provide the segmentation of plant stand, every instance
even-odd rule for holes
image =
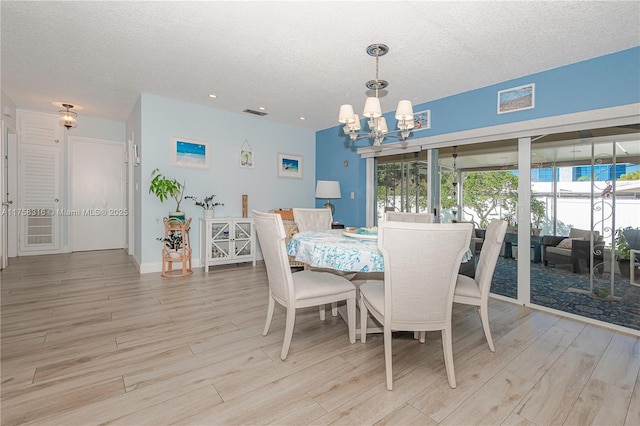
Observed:
[[[181,233],[182,241],[181,247],[171,250],[165,246],[162,251],[162,270],[161,275],[164,277],[182,277],[192,274],[192,253],[189,234],[190,228],[191,218],[184,221],[185,222],[175,219],[164,218],[163,220],[165,227],[165,239],[168,238],[171,232]],[[181,262],[181,268],[176,270],[173,266],[174,262]]]

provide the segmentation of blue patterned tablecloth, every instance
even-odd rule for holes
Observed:
[[[287,251],[290,256],[294,256],[296,260],[315,267],[332,269],[347,272],[384,272],[384,264],[382,255],[377,248],[377,240],[370,240],[354,238],[343,235],[342,230],[318,230],[302,232],[293,235],[287,246]]]
[[[382,254],[377,250],[377,240],[355,238],[343,235],[343,230],[335,230],[321,230],[301,232],[293,235],[287,246],[287,253],[298,261],[314,267],[332,269],[347,272],[384,272],[384,262]],[[465,256],[463,256],[462,262],[470,261],[473,257],[472,251],[468,250]]]

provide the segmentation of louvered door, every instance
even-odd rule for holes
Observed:
[[[20,252],[33,252],[38,251],[55,252],[61,249],[60,233],[61,227],[61,218],[65,214],[60,209],[60,195],[62,191],[61,180],[61,167],[62,153],[60,147],[22,144],[20,148],[20,176],[19,176],[21,207],[14,212],[18,215],[20,230]]]
[[[22,110],[18,110],[19,145],[18,150],[19,161],[18,170],[19,201],[14,214],[18,216],[19,230],[19,254],[60,253],[62,246],[62,219],[67,213],[61,210],[62,189],[63,128],[58,124],[58,115]]]

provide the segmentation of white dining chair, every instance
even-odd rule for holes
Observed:
[[[488,314],[488,303],[490,288],[494,271],[503,242],[507,227],[507,221],[494,219],[489,224],[486,231],[484,241],[479,256],[475,274],[475,278],[460,274],[458,276],[453,299],[454,303],[464,304],[477,306],[485,336],[491,352],[495,352],[495,350],[490,330]]]
[[[317,230],[332,229],[331,225],[333,220],[331,210],[326,208],[293,208],[293,217],[299,232]],[[356,273],[344,273],[337,271],[332,271],[324,269],[304,267],[307,269],[318,270],[333,273],[345,277],[346,279],[350,279],[354,277]],[[325,320],[325,307],[321,305],[319,309],[320,320]],[[337,316],[338,314],[337,304],[335,303],[331,305],[332,311],[332,316]]]
[[[252,214],[256,231],[267,271],[269,287],[269,297],[267,317],[263,335],[267,335],[274,312],[276,302],[286,308],[286,319],[284,340],[281,355],[282,360],[286,359],[291,342],[294,328],[296,309],[326,304],[345,300],[347,304],[347,319],[349,334],[349,342],[355,343],[356,290],[354,285],[346,279],[337,275],[326,272],[304,270],[297,272],[292,272],[289,263],[285,245],[286,236],[281,216],[275,213],[266,213],[253,210]]]
[[[471,224],[433,224],[386,221],[378,225],[378,247],[384,258],[384,281],[369,281],[360,286],[360,324],[366,324],[368,314],[372,315],[383,327],[385,362],[387,390],[393,390],[392,357],[392,331],[441,331],[445,364],[450,387],[456,388],[453,359],[451,328],[452,306],[457,274],[463,255],[467,252],[473,228]],[[361,341],[366,343],[366,327],[361,327]]]
[[[331,229],[331,224],[333,220],[331,210],[326,208],[293,208],[293,217],[299,232],[323,229]]]
[[[434,223],[434,213],[419,213],[405,212],[387,211],[385,214],[385,220],[388,221],[411,222],[422,223]]]

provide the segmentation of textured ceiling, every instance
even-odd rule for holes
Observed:
[[[392,111],[400,98],[421,103],[640,45],[640,1],[585,2],[581,1],[444,2],[428,1],[359,2],[302,1],[288,2],[205,1],[201,2],[75,1],[32,2],[1,1],[1,88],[17,107],[56,112],[54,101],[81,105],[80,121],[83,115],[123,121],[128,117],[141,91],[232,112],[265,106],[269,115],[262,118],[318,131],[336,125],[339,104],[352,103],[357,113],[362,109],[367,92],[365,82],[375,77],[375,60],[364,52],[369,43],[386,43],[391,51],[380,59],[380,78],[390,81],[382,100],[383,110]],[[214,100],[208,98],[209,92],[219,96]]]

